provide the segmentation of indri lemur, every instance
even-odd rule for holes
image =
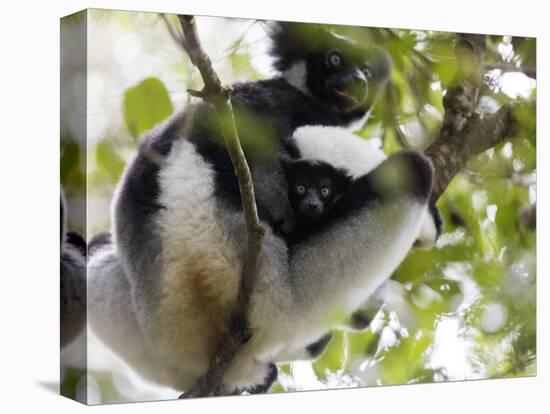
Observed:
[[[293,216],[293,223],[288,232],[283,228],[281,229],[290,248],[295,244],[304,240],[310,235],[322,229],[328,219],[333,207],[352,184],[352,178],[344,169],[335,167],[328,163],[319,160],[309,159],[293,159],[286,157],[282,157],[281,162],[288,188],[288,197]]]
[[[318,137],[314,151],[293,131],[307,125],[344,126],[363,118],[388,79],[391,64],[384,50],[333,33],[335,28],[315,24],[275,23],[269,25],[275,66],[282,74],[271,79],[233,85],[232,99],[240,138],[252,172],[258,208],[279,221],[289,210],[286,182],[279,157],[316,158],[348,170],[357,180],[352,197],[333,218],[331,225],[293,246],[291,257],[284,236],[275,233],[264,216],[266,231],[257,279],[251,297],[248,320],[252,335],[233,360],[223,380],[227,392],[265,390],[274,379],[272,362],[298,359],[315,351],[310,344],[323,345],[322,339],[337,322],[330,315],[350,314],[389,276],[410,249],[425,220],[432,180],[432,169],[428,159],[411,152],[388,158],[370,172],[364,168],[373,161],[365,142],[357,138],[341,139],[328,133]],[[186,392],[206,373],[223,329],[235,306],[246,247],[246,232],[237,183],[212,106],[202,102],[195,105],[191,120],[189,107],[143,137],[141,149],[127,167],[113,202],[113,243],[106,243],[91,256],[88,287],[89,319],[95,334],[145,378]],[[408,178],[373,191],[373,179],[396,169]],[[147,156],[151,149],[164,158],[161,164]],[[330,157],[340,153],[339,161]]]

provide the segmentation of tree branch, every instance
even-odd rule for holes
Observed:
[[[247,249],[245,261],[242,270],[238,301],[234,313],[226,326],[218,345],[217,351],[211,360],[209,370],[198,382],[194,388],[181,397],[187,398],[192,397],[201,397],[225,394],[222,383],[225,371],[242,345],[249,339],[251,334],[248,329],[247,317],[251,291],[257,278],[258,263],[261,252],[265,230],[261,224],[258,216],[251,173],[240,143],[231,102],[231,89],[223,86],[208,56],[202,48],[195,24],[194,16],[177,15],[183,31],[183,38],[172,34],[175,39],[179,39],[182,46],[188,54],[192,62],[199,70],[204,82],[204,88],[200,91],[188,91],[194,96],[200,97],[214,107],[220,124],[222,134],[238,180],[242,206],[246,224],[247,236]]]
[[[455,49],[458,68],[458,76],[453,85],[447,89],[443,102],[445,113],[442,125],[436,137],[426,150],[424,154],[432,160],[435,171],[435,178],[432,196],[434,203],[441,196],[454,176],[466,166],[469,158],[497,145],[505,139],[516,135],[518,130],[518,123],[511,105],[505,105],[494,114],[482,117],[475,111],[479,100],[479,91],[482,84],[483,66],[483,55],[485,48],[485,36],[481,35],[464,34],[459,36]]]
[[[443,193],[454,176],[464,168],[471,157],[481,153],[495,146],[505,139],[514,135],[515,127],[515,120],[510,106],[504,106],[494,114],[481,119],[478,114],[474,114],[469,117],[461,131],[457,131],[450,128],[442,127],[434,142],[426,149],[425,154],[432,160],[435,171],[435,179],[432,194],[432,200],[436,201]]]

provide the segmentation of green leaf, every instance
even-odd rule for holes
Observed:
[[[124,96],[124,115],[127,128],[131,135],[136,138],[162,121],[172,114],[173,110],[173,106],[166,88],[162,81],[157,78],[151,77],[144,80],[134,87],[128,89]]]
[[[335,372],[345,365],[347,341],[344,332],[336,329],[333,333],[333,337],[328,347],[320,358],[320,359],[316,361],[313,367],[319,379],[325,379],[328,372]]]
[[[103,140],[97,144],[96,149],[96,160],[99,167],[104,170],[107,171],[113,182],[116,182],[122,173],[125,164],[123,160],[119,157],[113,149],[109,141]]]
[[[80,160],[80,149],[78,144],[74,142],[69,142],[63,146],[62,151],[60,166],[61,180],[62,184],[66,184],[67,179],[72,171],[78,168]]]
[[[402,384],[412,380],[419,370],[422,370],[425,364],[425,353],[433,339],[431,334],[422,330],[422,334],[409,337],[404,339],[397,345],[384,351],[384,359],[380,362],[383,368],[381,378],[384,384]]]
[[[287,391],[279,382],[275,382],[271,387],[268,392],[271,394],[278,393],[286,392]]]

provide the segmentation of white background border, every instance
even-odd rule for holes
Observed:
[[[0,167],[1,171],[0,236],[2,242],[0,273],[0,373],[1,411],[6,412],[84,412],[85,407],[56,395],[52,388],[58,378],[58,256],[59,56],[59,17],[89,7],[194,13],[226,16],[326,22],[391,27],[536,36],[538,48],[538,298],[538,376],[533,378],[299,393],[270,396],[235,397],[190,401],[129,404],[97,407],[91,410],[102,413],[131,412],[252,412],[272,413],[306,411],[337,413],[341,411],[379,413],[403,411],[429,413],[499,412],[516,414],[524,410],[534,413],[548,411],[550,382],[548,326],[550,318],[543,296],[548,291],[548,257],[543,246],[548,246],[548,228],[540,213],[547,209],[548,147],[545,137],[549,130],[547,76],[549,72],[548,24],[544,19],[544,1],[468,0],[444,1],[395,1],[377,2],[342,0],[328,2],[291,0],[261,1],[231,0],[132,0],[101,0],[91,1],[71,0],[41,1],[19,0],[3,3],[0,15]]]

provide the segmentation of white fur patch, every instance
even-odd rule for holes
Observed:
[[[426,218],[423,222],[418,236],[416,241],[415,246],[422,249],[431,249],[434,245],[438,235],[436,225],[433,216],[427,213]]]
[[[307,86],[307,73],[306,64],[304,61],[300,61],[293,64],[286,70],[282,74],[282,76],[288,83],[307,95],[311,94]]]
[[[303,158],[310,158],[322,160],[337,167],[346,169],[352,176],[356,178],[369,172],[381,163],[386,157],[382,150],[374,146],[372,142],[361,138],[349,131],[341,127],[323,126],[306,126],[296,129],[293,136],[299,150]]]

